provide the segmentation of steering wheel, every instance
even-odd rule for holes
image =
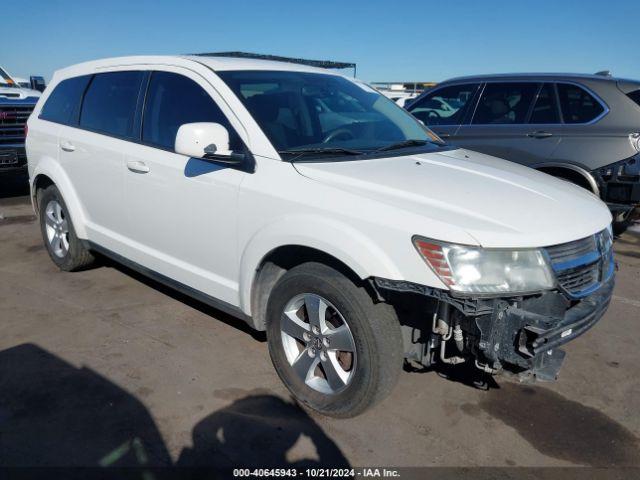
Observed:
[[[353,139],[355,138],[353,134],[349,129],[345,128],[339,128],[329,133],[322,141],[322,143],[328,143],[332,140],[341,135],[346,134],[350,137],[346,139]]]

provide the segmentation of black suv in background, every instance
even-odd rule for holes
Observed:
[[[420,96],[405,108],[449,142],[459,146],[526,165],[583,186],[601,197],[609,206],[614,216],[614,226],[619,233],[625,229],[631,212],[640,202],[640,82],[615,78],[608,75],[542,74],[505,74],[455,78],[444,82]]]

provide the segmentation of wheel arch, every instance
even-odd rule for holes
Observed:
[[[588,170],[580,166],[568,163],[554,162],[533,166],[537,170],[549,174],[553,176],[567,180],[589,190],[596,195],[600,197],[600,190],[595,179]]]
[[[264,329],[264,313],[269,293],[279,278],[290,268],[313,260],[333,267],[355,282],[366,285],[365,279],[375,276],[387,278],[400,278],[400,272],[384,251],[370,239],[349,226],[325,219],[312,218],[302,219],[288,218],[267,227],[254,236],[243,252],[240,264],[239,300],[242,311],[252,317],[254,326],[259,329]]]
[[[76,192],[70,180],[57,162],[43,160],[38,165],[34,171],[31,178],[30,193],[35,213],[39,216],[37,193],[39,189],[46,188],[51,185],[55,185],[58,189],[63,198],[74,226],[78,238],[85,239],[87,238],[85,226],[85,213],[80,203]]]

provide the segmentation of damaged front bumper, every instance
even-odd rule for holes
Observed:
[[[412,283],[378,278],[374,279],[374,287],[384,299],[395,305],[403,304],[406,312],[401,318],[405,342],[405,357],[408,361],[428,367],[437,362],[452,363],[471,363],[487,373],[508,372],[519,375],[522,380],[555,380],[564,358],[564,353],[559,347],[584,333],[602,318],[611,300],[615,279],[613,274],[596,291],[578,300],[560,291],[550,291],[525,297],[491,298],[455,296],[450,292]],[[425,322],[424,311],[429,312]]]
[[[478,349],[486,363],[495,368],[503,368],[527,376],[532,376],[542,380],[555,380],[565,354],[557,348],[583,334],[600,320],[606,311],[611,300],[614,284],[614,275],[594,293],[574,303],[559,292],[549,292],[537,297],[525,299],[510,305],[499,307],[490,315],[475,318],[480,334]]]

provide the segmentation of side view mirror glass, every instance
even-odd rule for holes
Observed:
[[[217,123],[200,122],[196,123],[183,124],[179,128],[176,136],[175,145],[175,151],[180,154],[195,158],[227,163],[241,163],[245,155],[232,152],[229,148],[229,133],[225,127]]]
[[[42,92],[45,90],[46,86],[44,78],[41,76],[31,76],[30,79],[30,85],[31,89],[36,90]]]

